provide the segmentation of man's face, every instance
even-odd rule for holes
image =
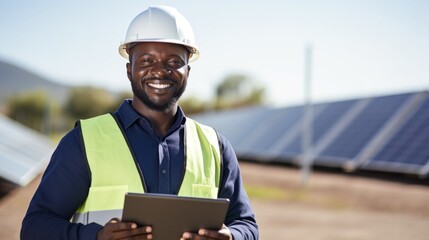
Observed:
[[[127,65],[127,74],[132,86],[132,90],[135,96],[135,100],[140,101],[149,108],[156,111],[165,111],[172,107],[176,107],[176,103],[185,90],[190,69],[188,65],[188,59],[189,53],[186,48],[180,45],[167,43],[147,42],[149,43],[140,43],[129,49],[130,61]]]

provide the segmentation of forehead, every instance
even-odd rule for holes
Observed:
[[[135,54],[139,55],[146,54],[153,54],[174,55],[185,56],[189,55],[189,50],[188,52],[187,48],[182,45],[169,43],[155,42],[141,42],[143,43],[138,43],[133,46],[128,50],[130,55],[135,55]]]

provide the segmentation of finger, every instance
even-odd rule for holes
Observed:
[[[151,234],[152,232],[152,227],[150,226],[141,226],[143,227],[139,227],[135,229],[131,230],[132,233],[137,235],[146,234]]]
[[[111,221],[110,219],[108,223],[118,223],[120,220],[117,218],[112,218]]]
[[[137,236],[129,238],[125,238],[128,240],[151,240],[154,238],[150,235],[145,235],[147,236]]]
[[[139,227],[139,228],[129,231],[126,237],[128,239],[153,239],[152,230],[152,228],[150,227]]]
[[[182,238],[182,239],[187,240],[205,240],[211,238],[209,235],[206,235],[206,231],[208,230],[200,229],[198,233],[193,233],[187,232],[183,233]],[[217,239],[216,237],[215,239]]]
[[[139,227],[135,229],[131,229],[120,231],[113,232],[111,236],[115,238],[113,239],[152,239],[152,228],[149,226],[145,226],[143,227]]]
[[[192,234],[188,232],[184,232],[182,235],[181,239],[179,240],[183,240],[190,239],[191,235]]]
[[[184,232],[182,235],[182,236],[181,240],[183,239],[184,240],[190,240],[190,239],[194,240],[195,239],[199,239],[198,236],[198,234],[188,232]]]
[[[216,238],[217,240],[218,235],[219,235],[217,231],[213,231],[205,229],[200,229],[198,232],[199,235],[201,236],[205,236],[213,238]]]
[[[121,231],[135,229],[138,227],[136,223],[122,222],[117,222],[111,221],[113,222],[110,222],[106,225],[110,225],[108,227],[113,231]]]
[[[208,238],[213,239],[226,240],[230,239],[229,234],[228,236],[228,231],[223,231],[226,229],[222,229],[218,231],[204,229],[200,229],[198,232],[199,235]]]
[[[136,228],[136,232],[141,233],[148,233],[152,232],[152,228],[150,226],[146,226],[138,227],[139,226],[135,223],[131,222],[123,222],[118,219],[112,219],[106,224],[105,228],[106,226],[111,232],[122,231],[131,230],[135,230]]]

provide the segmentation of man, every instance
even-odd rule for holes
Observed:
[[[126,65],[127,75],[133,91],[133,99],[124,101],[116,112],[81,121],[62,139],[54,153],[28,209],[22,225],[21,239],[152,239],[152,228],[148,226],[139,226],[131,222],[122,222],[119,218],[125,192],[144,192],[215,198],[230,198],[230,204],[223,228],[218,231],[203,229],[196,233],[185,232],[180,239],[258,239],[258,230],[248,197],[243,187],[237,160],[230,143],[211,128],[198,123],[186,117],[177,102],[185,90],[190,70],[189,62],[197,59],[199,52],[195,44],[192,28],[185,18],[172,7],[151,7],[137,16],[129,26],[125,42],[119,48],[120,54],[130,60]]]

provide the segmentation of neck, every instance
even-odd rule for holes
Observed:
[[[132,105],[136,111],[147,119],[148,119],[152,126],[161,136],[165,136],[173,123],[177,112],[177,103],[173,105],[165,111],[157,111],[150,108],[149,108],[145,105],[139,101],[137,101],[133,100]]]

